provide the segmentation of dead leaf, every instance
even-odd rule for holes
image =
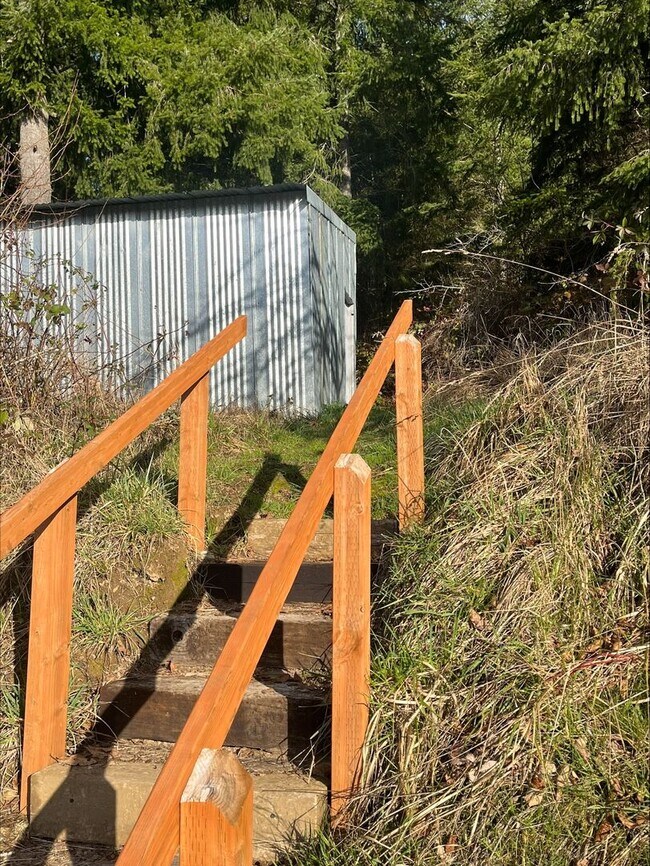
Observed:
[[[591,642],[584,650],[584,654],[590,654],[595,652],[601,649],[603,645],[603,640],[600,638]]]
[[[617,796],[622,797],[624,793],[623,788],[619,780],[615,777],[611,777],[611,786],[613,790],[617,795]]]
[[[586,742],[583,738],[579,737],[574,741],[574,745],[576,749],[585,762],[588,763],[590,762],[590,756],[588,751]]]
[[[524,801],[529,808],[532,808],[541,805],[544,799],[544,795],[540,792],[535,790],[531,790],[523,797]]]
[[[599,826],[596,831],[594,835],[594,841],[598,843],[603,841],[613,830],[613,825],[606,818]]]
[[[481,776],[487,773],[497,765],[497,761],[489,760],[480,765],[475,767],[468,772],[468,778],[470,782],[474,782]]]
[[[558,772],[556,783],[559,789],[565,787],[575,781],[576,781],[576,774],[568,765],[564,765]]]
[[[458,843],[458,836],[455,834],[449,836],[449,838],[444,847],[445,853],[449,859],[455,854],[459,846]]]
[[[637,826],[634,820],[630,820],[623,812],[617,812],[616,816],[620,823],[627,829],[633,829]]]
[[[80,754],[74,754],[63,758],[57,759],[57,763],[72,766],[87,766],[92,763],[92,759],[86,755]]]
[[[484,629],[485,625],[485,621],[483,617],[475,610],[471,608],[469,615],[469,620],[471,624],[475,629],[480,631]]]

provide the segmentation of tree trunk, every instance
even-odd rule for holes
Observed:
[[[52,192],[50,172],[50,153],[48,123],[47,113],[41,112],[34,112],[21,121],[20,132],[19,158],[20,166],[20,194],[22,204],[27,207],[50,202],[52,198]]]
[[[339,83],[345,62],[345,38],[349,23],[349,9],[344,0],[335,4],[332,61],[332,68],[334,85],[334,102],[339,108],[344,107],[344,123],[345,133],[338,145],[339,167],[339,189],[348,198],[352,198],[352,175],[350,155],[350,141],[347,127],[349,122],[348,111],[348,95],[343,93]]]
[[[339,143],[340,165],[340,181],[339,186],[342,193],[346,196],[352,198],[352,174],[350,160],[350,155],[349,136],[347,131]]]

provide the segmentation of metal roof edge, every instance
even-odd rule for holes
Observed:
[[[60,213],[85,209],[99,209],[109,206],[136,206],[141,204],[162,203],[169,201],[179,202],[203,199],[267,194],[290,192],[300,192],[306,195],[308,188],[306,184],[290,183],[239,188],[225,188],[214,190],[201,190],[178,193],[174,192],[140,196],[135,197],[90,199],[73,201],[45,203],[35,205],[29,209],[30,219],[55,213]]]
[[[356,234],[336,213],[330,206],[326,204],[323,200],[310,186],[306,185],[306,193],[308,204],[314,207],[328,220],[354,243],[356,244]]]
[[[142,205],[170,202],[182,203],[187,201],[258,195],[269,195],[294,192],[304,195],[309,205],[313,207],[355,244],[357,235],[316,192],[308,184],[284,183],[275,185],[209,190],[201,190],[182,193],[167,193],[134,197],[116,198],[88,199],[68,202],[56,202],[34,205],[29,211],[29,222],[54,214],[70,214],[85,210],[101,210],[107,207],[135,207]]]

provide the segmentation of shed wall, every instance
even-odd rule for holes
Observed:
[[[309,189],[310,210],[309,216],[310,275],[311,279],[314,328],[315,384],[319,405],[349,401],[355,387],[356,365],[356,326],[352,324],[356,310],[356,265],[354,236],[350,229]]]
[[[43,263],[42,278],[63,288],[77,314],[83,299],[72,291],[80,279],[73,268],[92,274],[98,283],[96,307],[83,310],[88,332],[95,338],[100,361],[149,390],[239,314],[249,315],[248,337],[217,364],[211,378],[212,405],[258,406],[314,413],[325,403],[346,399],[344,301],[354,284],[354,236],[307,187],[297,186],[274,191],[203,194],[88,204],[45,215],[31,224],[27,243]]]

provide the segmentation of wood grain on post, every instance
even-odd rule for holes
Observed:
[[[180,866],[250,866],[253,858],[252,829],[253,813],[253,790],[251,777],[234,754],[229,751],[204,749],[199,756],[181,798],[180,807]]]
[[[400,529],[406,528],[409,524],[422,522],[424,518],[424,457],[422,400],[421,344],[413,335],[403,335],[397,338],[395,348],[395,363],[397,442],[398,498],[398,513]]]
[[[341,454],[352,450],[395,358],[395,339],[406,331],[412,322],[412,303],[406,300],[402,305],[328,442],[249,597],[247,602],[216,663],[143,808],[117,861],[118,866],[169,866],[179,843],[179,799],[202,747],[221,748],[253,674],[333,492],[334,465]]]
[[[205,546],[205,524],[206,502],[208,416],[209,408],[209,375],[207,374],[182,395],[180,417],[180,441],[178,499],[178,509],[186,525],[188,535],[197,550],[203,550]]]
[[[20,809],[26,809],[29,776],[65,755],[71,631],[77,499],[75,495],[57,511],[39,530],[34,542],[31,593],[29,639],[23,736],[20,799]]]
[[[358,787],[361,769],[361,755],[368,724],[369,712],[368,708],[370,661],[371,485],[371,471],[359,455],[347,454],[341,456],[334,469],[334,540],[332,686],[332,741],[331,814],[334,819],[351,793]]]

